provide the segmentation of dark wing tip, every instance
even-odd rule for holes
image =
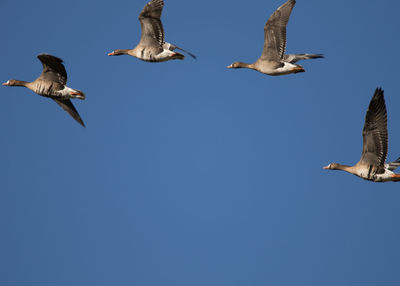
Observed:
[[[37,56],[37,57],[41,62],[45,62],[49,60],[53,60],[59,63],[63,63],[64,61],[62,59],[52,55],[44,53],[42,53]]]
[[[151,3],[151,5],[156,5],[157,6],[164,5],[164,1],[162,0],[153,0],[148,3]]]
[[[297,0],[289,0],[280,7],[278,8],[289,7],[290,7],[290,10],[293,9],[294,5],[295,7],[296,1]]]
[[[70,99],[64,100],[57,99],[53,98],[54,101],[64,110],[75,120],[81,125],[84,127],[85,127],[85,125],[78,112],[72,103]]]
[[[71,114],[74,119],[83,127],[86,128],[85,124],[80,116],[78,112],[76,112],[76,115],[73,115]]]
[[[148,4],[157,8],[161,7],[161,9],[164,4],[164,1],[162,0],[153,0],[148,3]]]
[[[287,26],[291,12],[294,7],[297,1],[293,0],[289,0],[283,4],[274,11],[274,12],[269,18],[264,26],[264,30],[266,30],[272,26],[276,26],[281,28],[285,28]]]
[[[375,91],[373,96],[370,102],[369,109],[370,110],[374,109],[377,112],[382,112],[386,113],[386,107],[384,97],[384,92],[382,88],[378,87]]]
[[[382,88],[381,87],[377,87],[375,91],[374,95],[372,99],[373,100],[375,99],[376,100],[380,98],[380,97],[384,97],[384,92]]]
[[[148,2],[143,9],[139,15],[139,19],[148,17],[151,18],[159,18],[161,17],[161,13],[164,5],[164,1],[162,0],[153,0],[149,2]]]
[[[86,128],[85,124],[78,113],[77,112],[77,116],[73,116],[71,115],[75,121],[79,123],[82,127]]]
[[[86,128],[86,127],[83,121],[78,114],[78,117],[74,117],[73,115],[73,117],[76,121],[77,122],[84,128]]]
[[[384,97],[384,92],[382,88],[380,87],[376,88],[376,89],[372,98],[369,105],[368,111],[373,110],[374,110],[375,113],[379,113],[382,112],[386,113],[386,107]]]
[[[74,114],[70,113],[70,114],[82,127],[86,128],[85,124],[77,111],[76,110],[76,114]],[[69,113],[68,110],[67,112]]]

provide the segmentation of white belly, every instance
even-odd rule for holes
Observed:
[[[296,71],[294,71],[297,67],[298,66],[290,63],[285,62],[283,67],[278,68],[273,71],[272,75],[284,75],[289,74],[294,72]]]
[[[160,62],[169,60],[174,53],[174,52],[165,49],[159,53],[155,53],[157,52],[153,49],[148,49],[144,48],[144,49],[136,51],[136,57],[144,61],[155,62]]]
[[[366,180],[377,182],[383,182],[392,181],[394,173],[391,171],[387,169],[385,169],[385,172],[381,174],[374,174],[370,172],[369,173],[369,169],[362,169],[364,170],[360,170],[356,175]]]

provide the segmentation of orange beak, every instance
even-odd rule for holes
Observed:
[[[329,169],[329,164],[328,166],[324,166],[323,169]]]
[[[108,53],[108,56],[113,56],[114,55],[114,51],[110,53]]]
[[[9,85],[8,82],[6,82],[1,84],[4,86],[8,86]]]

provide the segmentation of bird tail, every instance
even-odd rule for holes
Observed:
[[[284,59],[282,59],[286,62],[293,63],[295,63],[300,60],[310,59],[323,58],[324,58],[324,55],[322,54],[286,54],[285,56],[284,54]]]
[[[399,167],[400,167],[400,156],[399,158],[392,162],[387,163],[388,166],[386,167],[391,171],[393,171]]]
[[[195,59],[197,59],[197,57],[193,54],[173,44],[165,42],[163,45],[163,48],[172,51],[176,49],[180,50],[184,52],[190,56]]]
[[[70,91],[71,98],[74,98],[83,100],[85,99],[85,95],[82,91],[78,90],[71,89],[72,91],[71,93]]]
[[[169,59],[176,59],[183,60],[185,56],[183,54],[175,52],[173,52],[173,54],[171,58]]]

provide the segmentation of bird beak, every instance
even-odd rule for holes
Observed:
[[[328,166],[324,166],[323,169],[329,169],[329,164]]]
[[[226,67],[228,68],[232,68],[232,64],[228,66]]]
[[[108,53],[108,56],[114,56],[114,51],[110,53]]]
[[[10,84],[7,82],[1,84],[4,86],[8,86]]]

